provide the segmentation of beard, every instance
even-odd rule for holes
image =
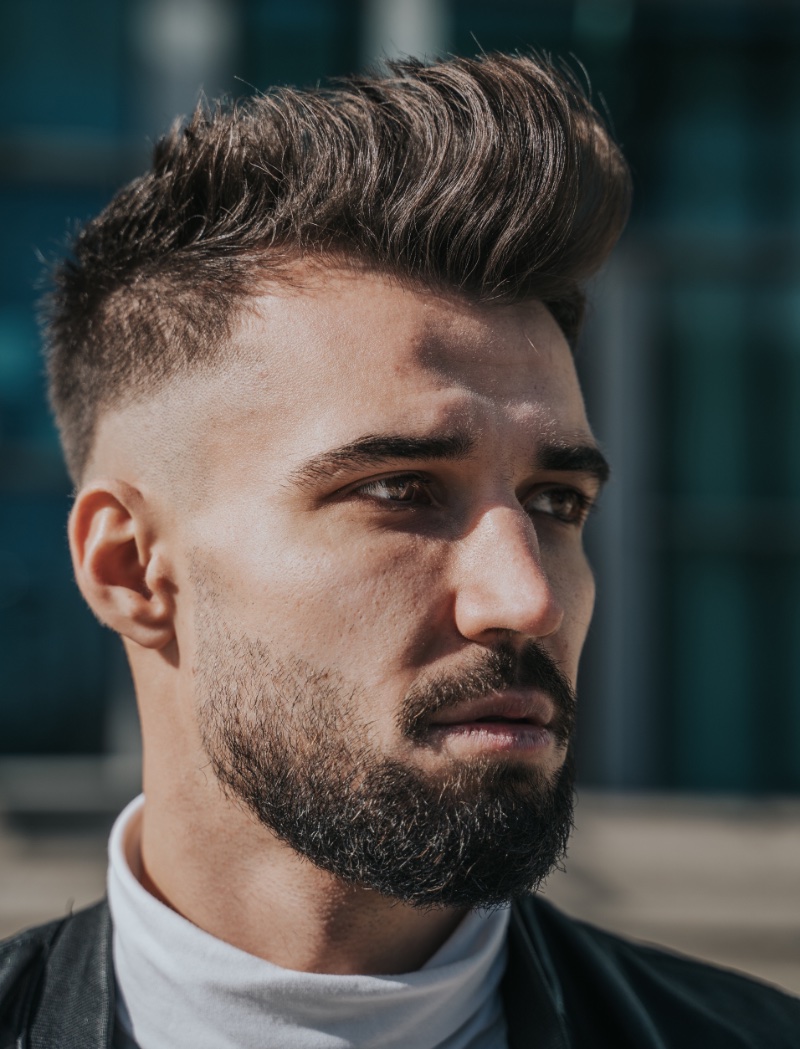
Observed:
[[[364,887],[417,907],[492,907],[534,890],[563,858],[573,824],[574,776],[569,744],[574,722],[575,694],[559,667],[535,641],[518,650],[502,644],[460,672],[419,681],[407,692],[397,716],[397,728],[406,739],[423,748],[429,742],[431,717],[451,706],[511,687],[540,689],[555,703],[556,716],[548,728],[567,754],[558,773],[550,777],[535,765],[504,756],[451,760],[436,774],[385,756],[370,743],[366,696],[334,671],[315,669],[302,659],[279,660],[260,640],[232,636],[208,607],[198,622],[198,712],[203,744],[222,788],[295,852],[348,885]]]

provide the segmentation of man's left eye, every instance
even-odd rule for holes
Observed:
[[[435,502],[430,490],[430,483],[417,475],[402,475],[377,479],[361,486],[357,490],[358,494],[395,507],[414,507],[431,506]]]
[[[525,508],[530,513],[543,513],[565,523],[579,525],[583,523],[591,510],[592,502],[585,494],[576,489],[565,487],[551,487],[534,492],[525,502]]]

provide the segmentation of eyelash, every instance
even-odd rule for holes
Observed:
[[[579,526],[584,524],[589,515],[595,508],[595,501],[579,490],[568,486],[554,486],[541,489],[531,495],[530,499],[539,496],[552,496],[566,498],[574,501],[574,514],[549,513],[542,511],[548,516],[565,524]]]
[[[391,506],[392,510],[415,508],[415,504],[380,497],[374,490],[382,486],[385,488],[407,486],[414,484],[422,487],[428,494],[430,502],[422,505],[437,505],[436,501],[430,492],[433,482],[427,478],[414,474],[402,474],[376,479],[358,487],[356,493],[369,499],[375,500],[387,507]]]
[[[400,474],[373,480],[355,489],[355,493],[364,498],[378,502],[383,508],[392,512],[405,511],[440,505],[431,491],[434,481],[417,474]],[[574,500],[575,510],[572,514],[542,511],[547,516],[563,524],[579,526],[584,523],[589,515],[595,508],[595,501],[585,493],[573,487],[560,485],[555,485],[539,489],[531,494],[525,502],[537,497],[554,496]],[[381,487],[386,489],[391,487],[409,489],[412,485],[419,486],[426,494],[428,501],[421,504],[414,502],[382,497],[375,490]]]

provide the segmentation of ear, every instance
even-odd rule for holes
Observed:
[[[76,580],[82,594],[100,621],[116,632],[145,648],[161,649],[174,638],[172,585],[165,573],[162,560],[154,548],[154,537],[145,499],[136,488],[119,481],[99,481],[87,486],[78,494],[70,516],[68,534]]]

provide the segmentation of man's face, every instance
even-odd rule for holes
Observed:
[[[549,313],[539,305],[481,307],[394,284],[380,276],[343,274],[310,280],[302,290],[265,295],[242,318],[228,366],[191,382],[187,393],[204,423],[191,427],[190,510],[175,522],[185,582],[179,589],[178,645],[204,745],[225,788],[291,846],[344,879],[420,904],[490,903],[517,893],[546,874],[563,850],[571,818],[571,778],[565,765],[579,655],[591,615],[594,583],[582,547],[582,527],[604,468],[589,430],[569,348]]]

